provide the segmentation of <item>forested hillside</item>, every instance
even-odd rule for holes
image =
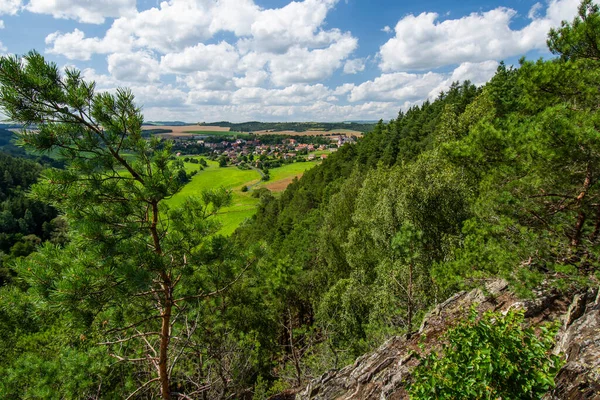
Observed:
[[[65,223],[63,219],[57,216],[57,211],[45,203],[33,200],[26,196],[26,192],[31,185],[35,183],[42,169],[41,165],[31,161],[13,157],[0,151],[0,287],[5,285],[12,275],[7,267],[14,258],[26,256],[33,252],[38,244],[46,240],[53,240],[58,243],[65,228]]]
[[[44,227],[28,223],[27,211],[12,213],[15,235],[38,232],[47,241],[34,253],[9,264],[11,281],[0,290],[0,398],[225,398],[260,399],[301,385],[330,369],[342,367],[390,337],[414,334],[425,313],[460,289],[478,287],[495,278],[505,278],[513,291],[525,297],[542,283],[559,291],[598,285],[600,258],[600,9],[588,0],[583,2],[577,20],[549,33],[548,47],[557,57],[550,60],[523,60],[516,68],[501,64],[491,81],[479,89],[469,82],[457,83],[436,98],[399,114],[395,120],[381,121],[355,144],[347,144],[291,184],[280,197],[261,190],[258,212],[229,238],[216,235],[219,226],[211,217],[232,199],[226,191],[211,191],[172,210],[164,203],[183,187],[177,177],[183,165],[171,160],[171,143],[141,136],[142,116],[129,90],[100,94],[74,69],[65,74],[34,51],[23,57],[0,57],[0,106],[12,120],[40,127],[40,131],[21,134],[23,145],[38,151],[56,151],[67,163],[66,168],[46,170],[26,200],[52,205],[69,223],[68,240],[44,236]],[[503,346],[490,345],[503,360],[532,366],[524,384],[502,389],[502,398],[539,398],[542,389],[550,388],[558,362],[548,354],[554,331],[546,329],[539,340],[533,330],[521,330],[519,316],[511,314],[504,320],[491,316],[457,328],[467,338],[471,328],[497,335],[494,323],[508,329],[512,348],[527,342],[531,351],[503,353]],[[14,163],[27,162],[3,157],[4,182],[12,181],[15,188],[1,196],[10,199],[38,178],[40,166],[21,167],[29,174],[13,176]],[[417,398],[436,385],[436,376],[425,376],[412,395]],[[467,374],[458,364],[456,375]]]

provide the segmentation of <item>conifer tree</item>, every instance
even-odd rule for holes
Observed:
[[[39,152],[56,152],[67,161],[67,168],[47,170],[32,190],[32,197],[52,204],[64,214],[73,233],[71,242],[63,250],[49,243],[36,254],[15,268],[41,301],[73,315],[76,323],[82,323],[118,362],[132,362],[139,366],[147,378],[131,395],[158,388],[163,399],[172,399],[175,385],[172,381],[175,365],[190,345],[190,323],[177,334],[179,319],[184,318],[188,309],[186,303],[199,301],[221,291],[239,275],[220,273],[218,279],[203,279],[208,274],[203,263],[203,244],[218,226],[209,218],[230,200],[229,193],[223,190],[204,193],[201,199],[188,200],[183,208],[171,211],[164,203],[182,187],[182,164],[171,161],[171,144],[155,138],[148,140],[142,137],[142,115],[130,90],[117,88],[116,93],[96,92],[94,83],[85,81],[78,70],[68,69],[62,74],[58,67],[33,50],[23,57],[5,56],[0,58],[0,109],[13,121],[27,126],[19,136],[20,144]]]

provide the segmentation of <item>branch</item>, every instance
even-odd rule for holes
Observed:
[[[148,359],[155,359],[154,357],[136,358],[130,358],[122,357],[116,354],[112,353],[111,352],[110,356],[122,362],[137,362],[148,361]]]
[[[136,389],[136,390],[129,395],[125,400],[129,400],[130,399],[137,393],[146,387],[150,384],[156,381],[158,381],[161,379],[157,377],[157,378],[152,379]]]
[[[96,344],[100,345],[111,345],[119,343],[123,343],[139,337],[156,336],[160,336],[160,332],[149,332],[145,333],[141,333],[134,335],[131,336],[127,338],[109,342],[102,342]]]
[[[237,276],[234,280],[231,281],[226,285],[221,288],[209,293],[203,293],[196,295],[182,297],[173,301],[177,303],[181,301],[185,301],[193,299],[211,297],[221,293],[230,287],[238,281],[243,275],[246,271],[256,260],[256,259],[251,260]]]
[[[144,319],[125,327],[121,328],[115,328],[108,331],[106,332],[109,333],[122,331],[133,328],[142,323],[146,322],[150,320],[162,318],[158,315],[156,316],[152,316]]]

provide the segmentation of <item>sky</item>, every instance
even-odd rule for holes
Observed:
[[[147,121],[184,121],[188,122],[233,121],[339,121],[392,119],[401,111],[436,97],[453,82],[467,80],[481,86],[492,77],[500,61],[514,66],[522,56],[532,59],[552,57],[546,46],[547,32],[564,20],[573,21],[580,0],[554,0],[538,2],[529,0],[482,1],[466,0],[426,0],[416,1],[388,0],[173,0],[160,2],[153,0],[0,0],[0,54],[24,54],[34,48],[59,66],[79,68],[86,79],[95,81],[99,91],[114,91],[118,86],[132,89]]]

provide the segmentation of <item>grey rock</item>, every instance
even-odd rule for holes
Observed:
[[[459,292],[434,308],[426,315],[417,334],[410,337],[392,337],[375,351],[360,357],[352,364],[340,370],[333,370],[314,380],[296,394],[296,400],[340,400],[361,399],[385,400],[408,399],[406,388],[411,378],[411,373],[420,361],[414,356],[422,337],[429,352],[440,347],[439,338],[456,319],[463,317],[474,304],[479,312],[490,310],[505,312],[512,308],[523,308],[529,323],[535,325],[550,321],[560,320],[566,322],[557,337],[556,354],[563,354],[567,362],[558,374],[556,388],[545,396],[545,400],[566,399],[591,399],[600,400],[600,325],[600,294],[597,289],[569,295],[540,291],[533,300],[521,300],[510,292],[506,281],[496,280],[488,283],[483,290],[479,289],[468,292]]]

